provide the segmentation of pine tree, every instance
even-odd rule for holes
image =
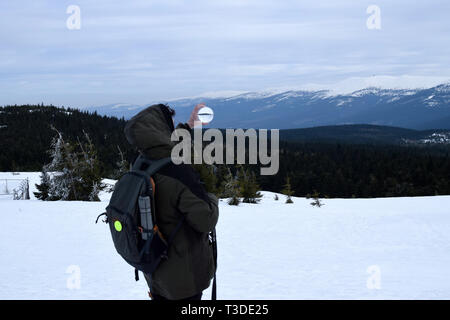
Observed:
[[[95,182],[92,186],[92,189],[89,195],[88,200],[91,201],[100,201],[99,196],[99,192],[103,189],[96,183]]]
[[[45,165],[43,170],[49,172],[54,172],[50,181],[49,194],[48,200],[68,200],[70,193],[70,180],[69,171],[67,167],[66,168],[67,157],[66,155],[69,147],[65,142],[61,133],[57,129],[52,126],[52,129],[56,131],[57,136],[52,139],[51,148],[49,152],[51,160],[49,164]]]
[[[114,173],[114,179],[118,179],[124,174],[129,171],[129,166],[130,166],[127,160],[125,159],[124,154],[118,145],[117,146],[119,153],[119,159],[116,163],[117,168]]]
[[[83,132],[86,142],[82,143],[78,138],[78,145],[74,145],[69,142],[64,141],[61,133],[57,130],[53,128],[58,134],[52,141],[50,153],[51,161],[48,165],[44,166],[44,172],[52,171],[53,175],[49,184],[47,200],[70,200],[99,201],[98,194],[105,187],[102,181],[100,170],[100,163],[97,158],[97,153],[93,144],[87,133]]]
[[[319,207],[319,208],[324,205],[319,198],[319,193],[316,191],[315,190],[312,196],[312,197],[314,200],[314,201],[310,203],[313,207]]]
[[[225,180],[223,183],[223,187],[224,193],[223,191],[222,197],[229,198],[228,200],[228,204],[231,205],[239,205],[240,201],[240,189],[238,180],[236,176],[232,174],[231,170],[228,167],[228,173],[225,178]]]
[[[75,183],[74,187],[77,195],[76,200],[95,201],[100,201],[98,197],[99,192],[105,188],[105,186],[102,182],[100,163],[97,158],[97,152],[88,134],[83,131],[86,142],[83,143],[78,140],[78,144],[80,151],[75,155],[76,159],[76,164],[74,168]]]
[[[218,195],[218,190],[216,186],[217,180],[217,178],[214,172],[215,172],[215,166],[203,163],[201,164],[194,164],[193,166],[199,174],[201,182],[202,181],[207,192],[214,193],[212,194]]]
[[[228,168],[226,165],[222,164],[220,165],[216,165],[217,169],[215,173],[216,179],[216,193],[218,197],[225,197],[223,196],[226,191],[224,186],[224,182],[226,179],[228,172]]]
[[[242,202],[247,203],[257,203],[262,196],[259,190],[259,186],[256,180],[256,177],[254,173],[244,169],[240,167],[238,175],[238,181],[240,188],[240,193],[243,198]]]
[[[284,189],[280,192],[287,196],[286,203],[293,203],[291,196],[295,193],[292,190],[290,182],[290,178],[288,175],[286,178],[286,182],[284,186]]]
[[[39,184],[35,184],[35,185],[38,190],[38,192],[34,192],[35,197],[40,200],[48,200],[49,198],[49,192],[51,183],[51,179],[49,175],[46,171],[45,167],[44,167],[41,173],[40,177],[41,183]]]

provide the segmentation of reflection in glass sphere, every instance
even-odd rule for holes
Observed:
[[[203,107],[198,111],[198,115],[199,119],[202,123],[209,123],[213,120],[214,114],[213,110],[211,108],[207,107]]]

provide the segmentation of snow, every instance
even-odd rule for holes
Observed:
[[[450,132],[444,133],[434,133],[428,136],[428,138],[422,139],[419,140],[419,143],[433,144],[446,144],[450,143]]]
[[[40,183],[40,172],[0,172],[0,194],[3,193],[5,185],[5,179],[8,180],[8,188],[10,191],[14,188],[18,186],[22,180],[29,179],[30,199],[35,200],[34,192],[38,191],[35,185]],[[116,180],[107,179],[103,179],[102,183],[106,184],[106,188],[104,192],[100,192],[99,197],[101,201],[109,201],[110,195],[107,191],[115,184]],[[12,199],[12,194],[10,195],[0,195],[0,199]]]
[[[338,106],[342,106],[346,104],[348,104],[352,102],[352,99],[351,98],[347,99],[339,100],[339,102],[335,105]]]
[[[243,94],[248,93],[248,91],[236,90],[223,90],[219,91],[214,91],[204,92],[200,94],[191,96],[180,97],[176,98],[172,98],[164,99],[165,101],[169,102],[178,101],[176,100],[195,99],[201,99],[203,98],[208,99],[212,99],[227,98],[232,97]]]
[[[225,99],[226,100],[247,99],[245,100],[258,99],[262,99],[270,97],[280,93],[281,92],[267,91],[263,91],[259,92],[248,92],[237,95],[232,96]]]
[[[5,199],[13,199],[13,189],[18,188],[22,181],[28,178],[30,187],[30,199],[35,199],[34,195],[31,191],[33,185],[33,191],[36,191],[36,188],[34,188],[34,183],[40,183],[40,172],[0,172],[0,200]],[[8,195],[4,194],[7,190],[10,194]]]
[[[227,205],[225,200],[220,201],[220,216],[217,228],[219,262],[218,273],[218,299],[450,299],[450,294],[450,211],[450,196],[365,199],[323,199],[324,206],[318,209],[310,205],[311,199],[293,197],[294,204],[285,204],[282,194],[276,202],[273,193],[265,192],[260,204],[241,204],[236,207]],[[0,200],[0,211],[2,215],[2,230],[0,234],[0,255],[2,263],[0,267],[0,299],[148,299],[145,280],[135,282],[133,269],[125,263],[115,251],[107,224],[94,224],[97,215],[104,211],[110,194],[102,193],[100,202],[45,202],[36,200],[16,201],[5,199]],[[371,270],[379,270],[380,289],[370,289],[367,285]],[[69,272],[80,269],[80,285],[78,289],[68,285],[75,276]],[[22,173],[18,176],[35,181],[39,173]],[[0,178],[13,175],[9,173],[0,173]],[[211,292],[207,290],[204,296],[208,300]],[[30,183],[31,194],[35,185]]]
[[[176,103],[177,107],[191,107],[193,104],[192,100],[200,101],[203,99],[221,99],[224,101],[233,101],[240,104],[240,99],[247,100],[253,100],[271,98],[277,96],[274,100],[280,102],[287,99],[299,97],[306,95],[311,96],[312,100],[340,97],[362,97],[369,94],[384,96],[392,96],[391,102],[398,100],[401,96],[410,96],[416,94],[419,90],[432,88],[438,93],[446,93],[450,92],[450,83],[446,77],[431,77],[405,76],[396,77],[389,76],[354,77],[331,83],[310,83],[269,87],[261,89],[257,91],[241,90],[225,90],[204,92],[200,94],[175,97],[170,97],[162,99],[150,101],[145,104],[138,104],[118,103],[107,105],[97,106],[97,108],[102,108],[136,110],[152,104],[164,102],[169,103]],[[94,107],[88,107],[92,109],[97,109]],[[432,102],[430,106],[434,105]]]
[[[450,82],[445,82],[447,83],[444,83],[440,85],[436,86],[435,91],[439,93],[450,93]]]
[[[130,107],[130,104],[123,103],[119,103],[117,104],[113,104],[115,105],[111,106],[111,109],[115,109],[123,107]]]
[[[355,97],[361,97],[363,96],[373,94],[371,95],[386,96],[394,96],[394,98],[398,98],[401,96],[408,96],[417,93],[417,90],[401,89],[385,89],[381,87],[370,87],[358,90],[351,93],[350,96]]]
[[[400,100],[400,98],[401,97],[398,96],[394,97],[388,100],[387,102],[390,103]]]
[[[270,104],[257,108],[254,109],[250,112],[258,112],[270,109],[276,107],[276,104]]]

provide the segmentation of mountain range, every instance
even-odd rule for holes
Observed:
[[[143,105],[137,105],[122,103],[90,107],[86,109],[105,115],[128,119],[141,110],[154,103],[166,103],[176,110],[176,121],[186,121],[194,105],[202,101],[214,110],[214,119],[208,127],[223,128],[251,128],[286,129],[336,125],[363,124],[390,126],[420,130],[433,129],[450,129],[450,83],[445,83],[434,87],[423,89],[385,89],[370,87],[346,94],[335,94],[331,91],[326,90],[314,91],[294,90],[273,92],[249,92],[222,97],[204,96],[156,101]]]

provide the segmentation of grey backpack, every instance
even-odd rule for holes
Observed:
[[[131,170],[123,175],[115,185],[109,204],[106,208],[106,212],[97,217],[97,221],[100,216],[106,215],[106,221],[109,225],[115,248],[125,261],[135,268],[135,279],[139,281],[138,270],[150,275],[156,270],[162,259],[167,258],[167,252],[176,234],[179,230],[184,220],[183,214],[176,227],[166,240],[159,230],[155,214],[155,184],[152,176],[161,168],[171,162],[170,157],[157,160],[150,160],[141,155],[136,160]]]

